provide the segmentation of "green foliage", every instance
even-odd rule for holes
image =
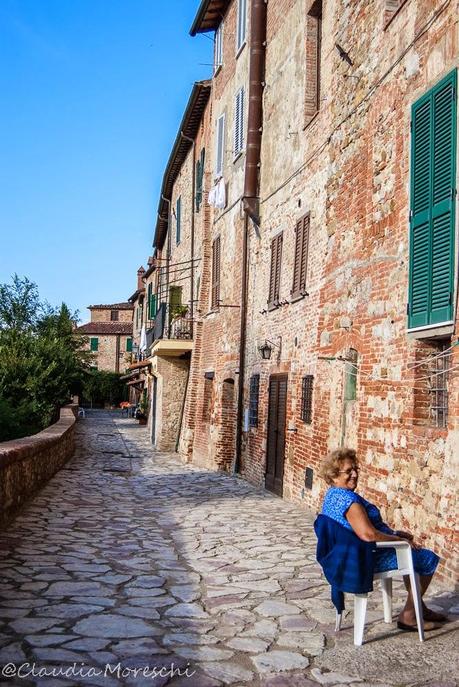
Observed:
[[[95,369],[91,369],[85,375],[83,383],[82,394],[84,403],[93,406],[103,406],[106,404],[118,406],[121,401],[125,400],[126,392],[126,386],[120,379],[121,374]]]
[[[69,401],[72,395],[80,392],[84,376],[90,365],[91,355],[83,349],[85,340],[75,333],[75,317],[64,304],[54,309],[40,301],[36,286],[27,279],[21,279],[15,275],[11,284],[0,285],[0,414],[0,442],[36,433],[56,419],[59,407]]]

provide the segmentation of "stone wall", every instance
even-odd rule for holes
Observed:
[[[56,473],[72,455],[74,450],[74,428],[78,409],[76,405],[70,405],[61,409],[60,418],[57,422],[36,435],[6,442],[0,443],[0,526],[4,526],[27,499],[28,499]]]
[[[322,456],[329,450],[343,444],[357,448],[362,465],[359,488],[365,496],[382,507],[383,515],[396,527],[409,530],[443,557],[441,574],[452,579],[457,573],[457,542],[455,538],[458,444],[458,373],[449,373],[449,420],[446,428],[436,428],[427,416],[422,391],[422,374],[412,367],[428,353],[425,343],[408,336],[406,319],[409,249],[409,218],[410,113],[412,104],[458,64],[457,1],[441,8],[434,2],[405,3],[388,24],[383,2],[325,3],[322,28],[321,96],[318,114],[304,127],[307,84],[307,13],[311,2],[288,0],[268,5],[268,31],[261,170],[261,228],[250,236],[249,307],[245,407],[248,403],[250,374],[260,373],[259,425],[244,434],[243,475],[255,484],[264,485],[269,375],[281,372],[288,374],[287,424],[283,497],[303,502],[307,507],[318,508],[327,485],[317,475]],[[296,302],[291,298],[296,222],[306,213],[311,213],[306,296]],[[283,234],[280,307],[267,311],[271,239],[282,230]],[[351,348],[358,352],[356,400],[344,400],[345,358]],[[303,423],[300,416],[302,376],[314,375],[312,424]],[[258,346],[266,338],[282,346],[279,360],[275,347],[270,361],[261,361]],[[350,54],[352,66],[340,56],[334,44],[337,40]],[[314,469],[312,490],[305,488],[305,468]],[[458,366],[458,347],[452,349],[450,368]],[[458,322],[447,346],[456,341],[459,330]]]

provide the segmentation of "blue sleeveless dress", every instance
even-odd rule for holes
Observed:
[[[387,534],[396,534],[383,520],[379,509],[357,493],[347,489],[338,487],[330,487],[325,496],[322,508],[322,514],[326,515],[348,529],[353,529],[345,516],[346,512],[353,503],[360,503],[364,508],[370,521],[377,530]],[[421,548],[423,549],[412,549],[414,569],[419,575],[432,575],[435,571],[439,562],[439,558],[432,550]],[[397,569],[397,562],[395,549],[378,549],[376,555],[375,572],[382,572]]]

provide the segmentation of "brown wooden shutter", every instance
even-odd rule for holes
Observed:
[[[283,234],[281,233],[272,240],[271,247],[271,261],[270,278],[268,302],[270,306],[278,305],[279,302],[280,288],[281,260],[282,256],[282,246]]]
[[[310,217],[308,213],[297,223],[295,233],[295,249],[294,268],[292,289],[291,293],[293,297],[305,295],[306,288],[307,268],[309,243]]]
[[[212,247],[212,268],[211,303],[211,308],[218,308],[220,301],[220,237],[217,237],[214,241]]]

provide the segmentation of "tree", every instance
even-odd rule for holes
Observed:
[[[37,287],[26,278],[21,279],[15,274],[10,285],[6,284],[0,285],[0,408],[3,416],[0,426],[0,441],[35,433],[57,419],[59,407],[69,401],[72,395],[81,391],[83,379],[91,363],[91,354],[83,349],[86,340],[75,333],[75,318],[64,303],[55,309],[39,300]]]

